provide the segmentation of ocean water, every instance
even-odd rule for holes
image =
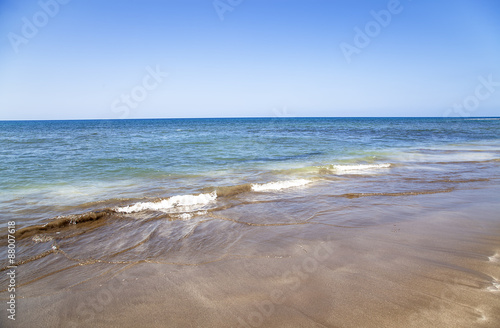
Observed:
[[[218,188],[241,186],[247,184],[253,185],[252,191],[277,190],[338,178],[354,181],[371,175],[384,177],[404,168],[420,168],[431,177],[440,167],[420,165],[425,162],[486,162],[498,159],[498,149],[500,134],[500,119],[386,118],[258,118],[253,119],[211,119],[52,121],[0,122],[0,168],[2,213],[9,213],[1,222],[3,228],[6,220],[16,220],[21,225],[32,225],[60,215],[76,214],[117,204],[129,206],[140,200],[164,199],[185,195],[208,194]],[[173,199],[151,204],[152,209],[167,210],[182,204],[207,203],[214,201],[217,195],[195,198]],[[135,205],[137,211],[146,209],[147,205]],[[414,185],[416,192],[427,187]]]
[[[243,212],[253,224],[296,221],[325,212],[338,211],[349,203],[338,201],[330,203],[324,199],[393,196],[417,196],[421,194],[450,192],[458,188],[475,188],[497,179],[500,156],[500,120],[495,118],[469,119],[410,118],[249,118],[239,119],[109,120],[0,122],[0,168],[2,213],[1,228],[6,229],[8,220],[15,221],[24,237],[33,240],[56,240],[62,234],[78,229],[82,223],[110,226],[128,221],[149,222],[158,218],[170,222],[170,228],[180,233],[194,229],[198,224],[230,209],[239,213],[228,219],[237,221]],[[134,227],[113,235],[109,244],[135,233]],[[374,224],[376,219],[361,219],[348,222],[352,225]],[[40,243],[29,250],[31,256],[48,246]],[[225,221],[214,225],[212,233],[225,229]],[[203,242],[209,245],[218,238],[209,237]],[[154,225],[143,223],[139,227],[146,230]],[[331,224],[344,224],[339,213],[337,221]]]
[[[69,323],[84,320],[78,298],[68,303],[57,297],[85,285],[92,291],[102,278],[134,267],[153,271],[156,278],[144,281],[154,289],[167,273],[179,276],[169,282],[183,285],[188,272],[194,284],[208,278],[205,271],[193,271],[201,265],[232,259],[237,267],[212,271],[215,283],[227,275],[246,275],[246,287],[257,275],[267,282],[268,259],[293,258],[294,247],[300,245],[299,255],[307,252],[304,245],[323,236],[355,239],[367,229],[390,227],[389,233],[399,233],[399,225],[423,217],[446,217],[447,223],[464,216],[472,230],[482,223],[475,218],[496,218],[492,206],[497,203],[500,177],[500,118],[249,118],[243,119],[100,120],[0,122],[0,231],[5,235],[8,221],[15,221],[18,297],[24,299],[26,308],[37,308],[39,298],[55,306],[53,319],[63,321],[46,325],[67,327]],[[494,264],[500,250],[485,245],[485,262]],[[3,272],[7,267],[7,242],[0,240]],[[199,311],[187,298],[178,311]],[[36,315],[25,315],[26,324],[33,324]],[[1,289],[0,299],[7,299],[6,289]],[[68,314],[64,320],[59,314],[63,307]],[[1,287],[9,278],[4,274],[0,279]],[[122,316],[102,311],[117,320]],[[171,302],[161,297],[153,303]],[[379,244],[388,245],[383,234]],[[166,265],[163,269],[144,265]],[[434,262],[425,262],[431,271]],[[337,251],[338,259],[348,259]],[[175,287],[165,287],[168,294]],[[485,204],[472,209],[472,204]],[[484,274],[473,279],[486,279]]]

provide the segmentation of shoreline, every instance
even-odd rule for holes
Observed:
[[[500,188],[495,185],[481,189],[461,190],[443,194],[419,195],[419,204],[434,204],[439,199],[439,209],[434,205],[415,212],[412,217],[371,226],[348,228],[320,225],[268,227],[248,227],[238,242],[232,245],[229,253],[209,262],[187,265],[155,263],[147,260],[134,263],[76,265],[18,290],[19,305],[16,323],[29,326],[35,323],[41,327],[131,327],[139,324],[154,327],[200,326],[209,327],[319,327],[429,327],[442,326],[465,327],[496,327],[500,321],[499,289],[500,267],[497,257],[500,252],[500,224],[498,217],[500,206],[494,202]],[[390,205],[380,213],[370,213],[374,208],[364,208],[366,214],[382,216],[400,211],[397,205]],[[4,301],[6,293],[0,293],[0,298]],[[451,206],[461,202],[461,207]]]

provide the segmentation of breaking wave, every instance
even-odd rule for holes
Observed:
[[[312,182],[311,180],[303,179],[296,179],[298,180],[293,180],[273,182],[261,184],[253,184],[251,185],[252,191],[260,192],[265,191],[278,191],[284,189],[295,187],[298,187],[306,185]]]
[[[380,164],[358,164],[332,165],[328,167],[328,168],[338,174],[360,174],[373,171],[374,170],[384,168],[390,168],[392,164],[388,163],[382,163]]]
[[[165,211],[173,208],[180,207],[190,207],[200,205],[205,205],[216,200],[217,196],[217,192],[216,191],[209,193],[204,193],[197,195],[181,195],[173,196],[169,198],[156,202],[140,202],[133,205],[123,207],[119,207],[115,209],[116,212],[125,213],[134,213],[143,211],[147,210],[160,211]]]

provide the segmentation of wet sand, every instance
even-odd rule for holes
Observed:
[[[84,263],[81,258],[77,263],[61,251],[51,255],[50,260],[63,269],[47,277],[39,272],[39,279],[19,289],[16,321],[7,320],[5,313],[0,319],[4,327],[300,327],[500,327],[500,221],[499,186],[493,184],[485,188],[454,191],[450,193],[419,195],[417,203],[404,208],[389,204],[383,207],[361,207],[347,215],[372,218],[371,222],[384,222],[379,224],[359,226],[324,225],[330,214],[316,224],[269,226],[245,226],[231,246],[230,250],[205,261],[165,263],[146,259],[132,263]],[[0,299],[7,300],[6,292],[1,292]]]

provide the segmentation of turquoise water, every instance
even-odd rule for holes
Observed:
[[[412,147],[424,147],[447,144],[495,140],[500,139],[500,120],[440,119],[402,119],[396,118],[358,119],[296,118],[292,119],[197,119],[173,120],[55,121],[0,122],[1,175],[4,191],[62,184],[67,185],[97,182],[110,182],[135,178],[152,179],[173,176],[191,176],[208,174],[212,172],[243,173],[248,170],[266,170],[271,168],[334,163],[336,161],[365,156],[373,152]]]
[[[131,200],[151,197],[166,197],[204,192],[212,188],[304,178],[318,178],[318,168],[329,168],[333,165],[380,165],[419,162],[423,154],[439,147],[495,147],[500,139],[500,119],[391,118],[249,118],[241,119],[90,120],[86,121],[0,121],[0,176],[2,187],[0,198],[4,204],[3,212],[9,214],[7,218],[30,222],[96,208],[110,200]]]

